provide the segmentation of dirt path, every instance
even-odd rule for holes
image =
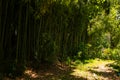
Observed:
[[[113,67],[107,66],[111,63],[105,62],[107,63],[104,63],[100,65],[98,65],[98,68],[94,69],[94,68],[91,70],[89,71],[91,72],[95,75],[92,75],[96,78],[94,79],[107,80],[120,80],[120,78],[117,77],[115,71],[111,68]],[[98,76],[98,77],[97,78],[97,76]]]
[[[89,63],[82,65],[78,64],[78,67],[77,65],[72,67],[70,67],[66,65],[62,64],[50,65],[44,65],[40,66],[40,68],[38,70],[28,69],[25,71],[25,75],[23,77],[14,79],[14,80],[120,80],[120,77],[116,76],[116,74],[114,70],[109,65],[113,63],[113,61],[103,61],[95,60],[95,62]],[[13,80],[13,79],[9,79],[5,78],[7,79],[2,79],[5,80]]]
[[[85,71],[81,71],[78,69],[74,69],[74,73],[72,75],[79,77],[83,77],[87,80],[120,80],[120,77],[118,77],[112,67],[108,66],[114,62],[109,62],[105,61],[100,64],[99,64],[99,60],[98,63],[98,64],[97,64],[94,66],[90,67],[88,66],[89,69]]]

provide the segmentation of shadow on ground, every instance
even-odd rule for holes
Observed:
[[[110,66],[112,64],[107,64],[105,65],[106,69],[101,70],[103,69],[99,70],[101,69],[92,69],[88,70],[91,72],[89,73],[96,74],[96,75],[101,77],[104,78],[101,80],[105,80],[104,79],[107,80],[114,80],[112,79],[116,80],[120,80],[120,79],[117,75],[114,69]]]
[[[115,73],[113,72],[105,72],[101,71],[89,70],[92,74],[95,74],[102,77],[110,79],[116,79],[117,77]]]
[[[58,64],[56,65],[42,65],[39,70],[40,71],[36,71],[38,76],[36,79],[34,77],[34,80],[37,80],[37,79],[40,80],[87,80],[87,79],[82,77],[78,77],[71,75],[69,75],[73,72],[71,67],[66,66],[68,65],[62,64]]]
[[[56,64],[51,65],[49,64],[43,64],[36,68],[31,68],[31,67],[26,69],[23,76],[12,79],[8,78],[4,78],[3,80],[114,80],[112,79],[116,80],[120,80],[120,78],[116,75],[115,71],[111,68],[110,69],[110,64],[108,64],[104,65],[103,71],[99,66],[91,68],[90,70],[89,68],[87,72],[86,70],[86,74],[83,70],[83,73],[80,69],[79,72],[75,73],[77,74],[75,75],[70,74],[73,73],[76,68],[74,70],[74,68],[67,65],[63,63],[58,63]],[[35,66],[37,65],[32,64]],[[86,75],[88,76],[85,76]]]
[[[62,64],[56,64],[52,65],[44,64],[42,65],[37,69],[36,70],[31,68],[28,68],[25,72],[23,76],[12,79],[6,77],[2,80],[87,80],[87,79],[83,77],[79,77],[71,75],[72,71],[73,72],[71,67],[66,66],[68,65]]]

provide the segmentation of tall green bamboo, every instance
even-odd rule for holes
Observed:
[[[0,0],[0,56],[1,60],[3,58],[4,60],[4,55],[8,56],[9,55],[10,55],[11,59],[14,52],[16,57],[15,60],[17,65],[18,63],[22,64],[23,63],[22,67],[23,66],[27,64],[27,59],[29,63],[29,60],[34,61],[34,58],[41,62],[44,60],[48,59],[49,62],[54,55],[57,58],[66,59],[66,57],[71,56],[76,56],[76,53],[82,48],[80,45],[82,41],[84,43],[84,46],[87,42],[88,35],[87,30],[89,22],[90,19],[95,17],[97,14],[99,9],[93,6],[96,6],[100,8],[102,7],[102,3],[93,4],[95,2],[90,0],[87,4],[87,0],[78,0],[78,2],[74,0],[65,1],[65,0],[37,0],[38,1],[30,0],[19,0],[21,1],[11,0],[13,1]],[[16,47],[17,48],[13,49],[12,40],[12,36],[13,36],[16,35],[17,39],[15,45]],[[12,51],[9,49],[16,50],[16,52]],[[87,54],[83,53],[81,53],[85,56]],[[6,52],[10,53],[12,54],[7,54]],[[13,39],[16,39],[14,36]],[[7,49],[9,50],[7,52],[6,48]]]
[[[20,42],[21,32],[21,22],[22,18],[21,20],[22,16],[22,5],[20,5],[19,12],[18,22],[17,35],[17,43],[16,56],[16,63],[20,63],[18,62],[20,55],[20,44],[21,46]]]
[[[3,55],[2,44],[2,40],[1,42],[2,38],[2,21],[1,23],[2,19],[2,0],[0,0],[0,61],[2,59]]]
[[[26,14],[25,19],[25,23],[24,27],[25,25],[24,30],[24,36],[23,41],[24,39],[22,49],[23,54],[22,52],[23,56],[23,60],[24,66],[26,64],[27,52],[27,33],[28,25],[29,13],[29,0],[28,3],[26,5],[26,12],[25,16]]]
[[[4,48],[3,47],[5,42],[6,44],[5,35],[6,25],[7,21],[8,9],[8,5],[9,1],[7,1],[6,4],[5,9],[5,13],[2,14],[5,14],[3,21],[4,19],[3,23],[2,28],[2,36],[1,41],[2,51],[1,55],[2,53],[3,58],[5,57],[3,55],[5,54],[4,52]]]

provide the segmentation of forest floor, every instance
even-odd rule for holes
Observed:
[[[84,63],[84,64],[79,61],[73,62],[72,61],[71,66],[66,66],[68,65],[57,63],[59,64],[53,65],[48,65],[48,64],[40,66],[40,68],[36,70],[34,70],[30,68],[28,68],[25,72],[24,76],[23,76],[20,78],[16,78],[16,80],[120,80],[120,76],[117,76],[117,75],[115,71],[110,65],[114,63],[114,61],[108,60],[104,60],[96,59],[94,60],[89,60]],[[11,80],[13,79],[4,78],[4,80]]]

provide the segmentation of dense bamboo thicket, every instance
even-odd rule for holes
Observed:
[[[90,25],[90,20],[96,16],[100,11],[105,10],[106,15],[109,14],[109,10],[110,4],[107,0],[101,1],[103,0],[50,0],[0,0],[0,72],[5,73],[12,73],[10,72],[21,74],[24,70],[26,66],[32,62],[40,65],[43,63],[54,63],[57,61],[64,61],[68,56],[72,58],[74,58],[74,56],[77,56],[77,52],[79,51],[83,51],[82,56],[80,59],[84,59],[87,54],[87,52],[85,55],[85,47],[84,45],[89,42],[90,39],[88,33],[88,25]]]

